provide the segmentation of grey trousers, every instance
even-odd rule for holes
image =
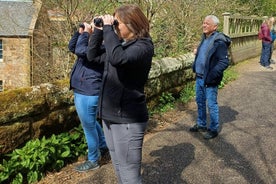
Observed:
[[[116,123],[108,121],[103,120],[103,126],[106,142],[109,149],[113,166],[119,182],[121,184],[142,184],[141,172],[142,150],[144,134],[147,126],[147,122],[137,123]]]

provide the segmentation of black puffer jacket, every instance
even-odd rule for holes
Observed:
[[[151,66],[153,54],[154,54],[154,47],[150,38],[137,39],[123,44],[113,30],[112,26],[104,25],[103,30],[95,29],[90,39],[87,55],[89,61],[98,63],[105,62],[105,65],[103,79],[103,84],[99,102],[99,117],[102,119],[114,122],[121,123],[146,122],[148,119],[148,113],[144,91],[144,87],[146,83]],[[100,47],[104,39],[105,48]]]

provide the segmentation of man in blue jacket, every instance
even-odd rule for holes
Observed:
[[[190,129],[191,132],[206,132],[203,137],[206,139],[210,139],[214,138],[218,135],[219,131],[219,109],[217,101],[218,87],[223,77],[223,73],[225,69],[229,66],[228,51],[231,41],[229,37],[217,31],[219,20],[215,15],[209,15],[205,17],[202,25],[203,31],[202,39],[198,47],[195,52],[196,56],[193,65],[193,70],[196,74],[196,101],[198,108],[198,115],[196,124],[192,127]],[[210,122],[209,126],[207,125],[206,110],[206,101],[210,115]]]

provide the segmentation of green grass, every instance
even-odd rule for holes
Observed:
[[[163,113],[170,110],[174,108],[176,103],[181,103],[185,104],[189,102],[190,100],[194,99],[195,95],[195,83],[194,81],[192,82],[188,82],[180,92],[180,94],[175,96],[179,96],[179,98],[175,98],[174,95],[171,93],[167,92],[163,92],[161,96],[160,95],[159,103],[154,109],[150,110],[150,113],[153,114]],[[235,67],[231,66],[224,71],[224,75],[223,80],[222,79],[220,86],[219,84],[219,89],[223,88],[224,87],[230,82],[237,79],[238,75],[239,74],[235,71]]]
[[[238,76],[238,74],[235,70],[235,67],[233,66],[231,66],[225,70],[223,80],[222,79],[220,86],[219,84],[219,89],[223,88],[225,85],[232,81],[236,80]]]

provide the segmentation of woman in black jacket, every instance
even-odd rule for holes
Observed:
[[[149,22],[139,7],[135,5],[124,5],[115,10],[114,16],[106,15],[100,17],[103,21],[103,28],[95,27],[94,31],[89,42],[87,54],[88,60],[98,63],[105,62],[103,78],[103,84],[99,101],[99,116],[103,121],[104,132],[111,157],[118,179],[119,183],[133,183],[138,184],[142,182],[141,175],[142,145],[145,132],[148,120],[148,113],[144,91],[144,87],[148,78],[154,52],[154,47],[149,34]],[[104,48],[101,47],[104,42]]]
[[[92,32],[91,26],[85,22],[83,25],[85,27],[80,27],[78,31],[73,35],[70,41],[68,46],[69,50],[77,56],[77,59],[72,69],[70,79],[70,89],[72,89],[74,93],[74,101],[77,113],[81,123],[85,135],[88,148],[88,160],[81,164],[76,167],[76,170],[80,172],[91,170],[99,168],[99,160],[101,155],[100,153],[104,154],[108,151],[103,132],[102,128],[96,119],[98,101],[100,90],[102,84],[103,64],[91,63],[87,60],[86,54],[87,50],[89,36]]]

